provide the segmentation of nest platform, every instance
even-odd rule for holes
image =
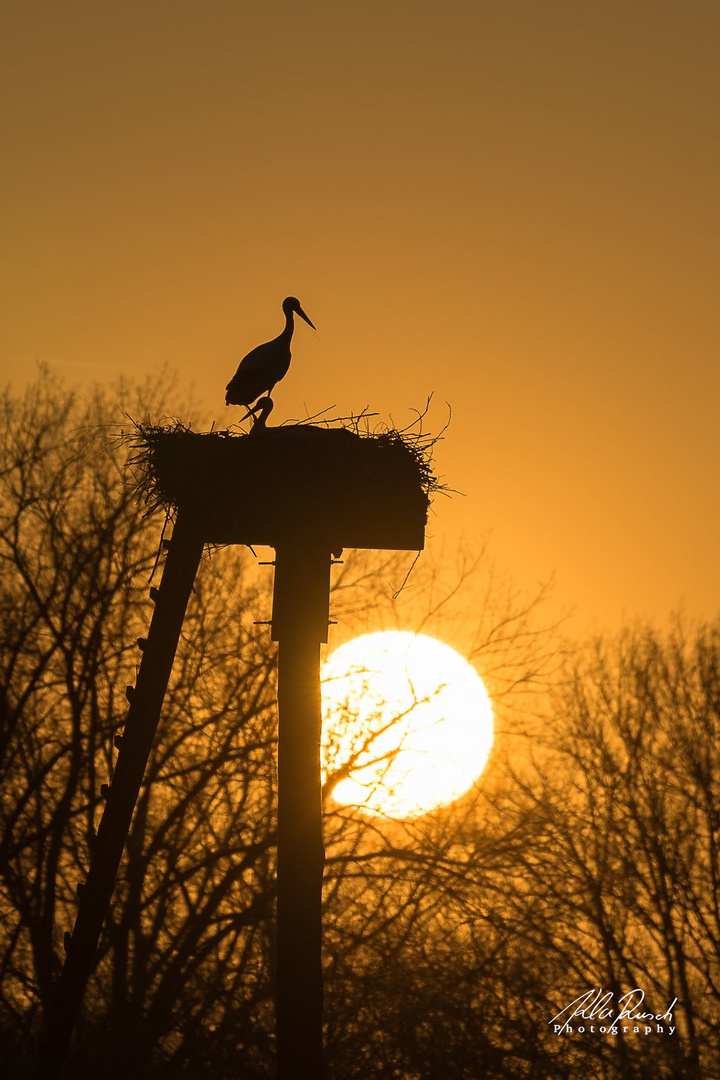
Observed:
[[[237,435],[226,432],[196,433],[179,424],[168,426],[135,425],[131,466],[150,509],[160,506],[194,519],[206,542],[219,544],[236,543],[278,547],[302,536],[335,551],[345,547],[422,550],[431,490],[437,486],[431,471],[427,440],[390,430],[377,434],[363,434],[346,427],[328,427],[299,423]]]

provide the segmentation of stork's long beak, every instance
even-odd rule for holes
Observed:
[[[297,310],[297,314],[305,321],[315,330],[317,329],[315,326],[299,305],[298,304]]]
[[[250,408],[246,414],[241,417],[239,423],[250,417],[255,415],[259,408],[258,404],[256,404]]]

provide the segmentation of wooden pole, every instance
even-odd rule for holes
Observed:
[[[321,642],[327,640],[330,567],[330,552],[310,543],[298,543],[277,549],[273,613],[273,638],[279,641],[278,674],[278,837],[277,860],[277,972],[276,1001],[278,1080],[323,1080],[322,1021],[323,1017],[322,940],[322,884],[324,864],[320,767],[321,701],[319,667]]]
[[[68,943],[64,966],[41,1044],[37,1080],[57,1080],[69,1049],[73,1030],[89,975],[92,969],[102,925],[111,898],[118,869],[149,755],[152,747],[186,609],[204,544],[196,532],[179,517],[173,533],[135,688],[130,695],[130,706],[115,768],[97,835],[87,880],[80,892],[79,906],[74,928]]]

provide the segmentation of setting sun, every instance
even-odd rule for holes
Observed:
[[[428,636],[395,631],[367,634],[347,642],[331,654],[322,666],[323,728],[323,768],[325,777],[339,771],[341,776],[331,794],[337,803],[355,804],[372,813],[404,818],[417,816],[455,800],[469,789],[485,766],[493,740],[492,707],[484,685],[472,666],[452,648]]]

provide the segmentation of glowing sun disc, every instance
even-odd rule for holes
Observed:
[[[322,752],[323,780],[339,770],[346,771],[331,793],[337,803],[358,805],[363,811],[403,818],[421,815],[436,807],[453,802],[472,786],[487,762],[493,739],[492,707],[485,687],[472,666],[452,648],[430,637],[407,632],[392,631],[366,634],[341,645],[322,664],[323,737]]]

